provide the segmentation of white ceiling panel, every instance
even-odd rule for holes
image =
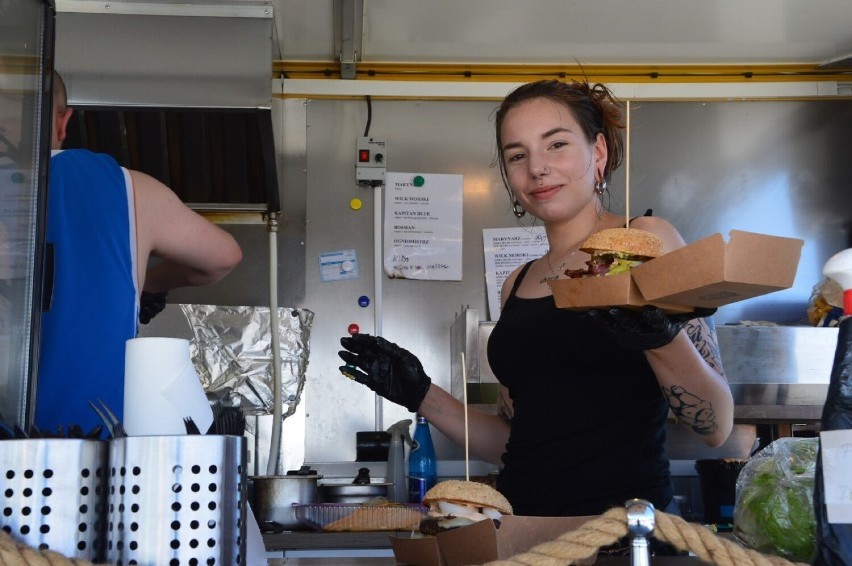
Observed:
[[[367,62],[554,64],[764,64],[819,64],[852,55],[852,0],[431,0],[364,0],[363,48],[359,60]],[[333,0],[274,0],[278,50],[274,57],[287,60],[334,61]]]

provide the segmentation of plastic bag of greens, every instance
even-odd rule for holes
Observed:
[[[780,438],[753,456],[747,463],[737,479],[734,515],[734,535],[749,547],[760,552],[775,554],[794,561],[811,562],[816,556],[816,530],[813,503],[814,483],[818,438]]]

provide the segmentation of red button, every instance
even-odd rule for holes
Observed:
[[[351,335],[358,334],[360,330],[360,326],[354,323],[353,323],[348,326],[348,333]]]
[[[359,152],[358,158],[359,162],[363,163],[371,161],[370,160],[370,151],[366,149],[360,149]]]

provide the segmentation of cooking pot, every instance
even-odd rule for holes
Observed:
[[[313,472],[282,475],[260,476],[253,477],[252,509],[262,530],[269,531],[297,530],[306,528],[295,516],[294,504],[312,504],[316,502],[317,496],[317,481],[323,477]]]
[[[388,498],[389,488],[392,484],[386,483],[350,484],[326,484],[319,486],[322,502],[333,503],[360,504],[365,503],[375,498],[379,497]]]

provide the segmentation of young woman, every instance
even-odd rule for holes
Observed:
[[[581,82],[539,81],[521,86],[506,97],[496,113],[496,140],[501,170],[516,216],[531,215],[544,225],[549,242],[549,253],[517,269],[504,281],[502,313],[488,341],[488,362],[501,385],[499,415],[469,411],[470,452],[487,461],[502,464],[497,487],[511,502],[517,514],[547,516],[599,514],[634,497],[649,500],[659,509],[673,510],[669,465],[664,454],[665,424],[669,411],[711,447],[722,444],[733,426],[733,400],[720,363],[714,332],[705,319],[670,318],[657,309],[572,311],[556,308],[548,282],[563,275],[566,269],[582,269],[589,256],[577,248],[589,235],[605,228],[624,227],[624,218],[605,209],[606,184],[622,159],[622,123],[620,107],[606,86]],[[359,335],[342,339],[341,357],[348,365],[340,369],[386,398],[428,418],[431,424],[455,442],[464,442],[464,417],[461,403],[431,381],[414,355],[379,337]],[[658,234],[669,251],[685,244],[672,224],[658,217],[639,217],[630,226]]]

